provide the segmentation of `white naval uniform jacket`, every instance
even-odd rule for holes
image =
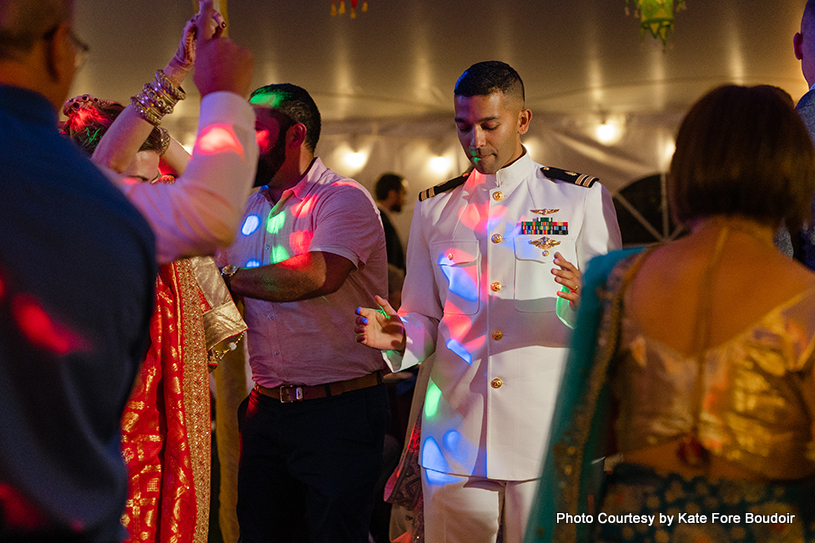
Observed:
[[[473,171],[464,184],[416,204],[407,251],[407,272],[400,311],[405,323],[407,345],[404,355],[388,350],[386,357],[394,372],[412,366],[435,353],[423,411],[420,462],[424,468],[446,473],[503,480],[531,480],[539,477],[570,330],[558,317],[556,292],[561,288],[551,272],[556,251],[583,271],[591,257],[621,247],[621,237],[611,196],[598,182],[589,188],[547,178],[527,153],[492,176]],[[561,243],[548,250],[530,244],[544,235],[521,233],[520,223],[542,217],[531,210],[548,210],[552,221],[569,223],[567,235],[546,235]],[[567,303],[561,303],[561,317],[570,321],[573,317]]]

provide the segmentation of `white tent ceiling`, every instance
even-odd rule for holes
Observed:
[[[502,59],[515,67],[525,80],[528,106],[534,111],[533,128],[527,142],[536,160],[598,175],[612,191],[637,178],[663,169],[674,129],[687,107],[708,90],[722,83],[771,84],[784,88],[797,100],[807,89],[792,51],[792,36],[798,28],[805,0],[686,0],[687,9],[677,14],[675,29],[667,48],[649,36],[641,40],[637,19],[625,14],[625,0],[368,0],[369,10],[353,19],[347,14],[332,17],[330,0],[226,0],[231,37],[254,52],[256,63],[255,86],[288,80],[310,90],[324,117],[324,136],[317,150],[330,165],[370,186],[382,170],[402,171],[417,191],[457,173],[465,164],[456,142],[452,119],[452,87],[459,74],[475,61]],[[91,45],[91,56],[75,82],[74,90],[126,102],[174,52],[182,25],[193,13],[193,0],[142,0],[138,3],[106,0],[77,0],[77,33]],[[198,102],[193,98],[181,104],[166,125],[180,138],[194,130]],[[610,146],[598,143],[591,130],[604,118],[618,118],[628,130],[618,143]],[[363,166],[341,165],[342,153],[363,148],[368,156]],[[429,156],[449,156],[449,170],[435,173],[426,169]]]
[[[636,18],[625,15],[625,0],[369,0],[369,10],[352,19],[347,15],[331,17],[329,0],[230,0],[227,4],[231,37],[252,50],[257,60],[256,85],[286,80],[305,86],[315,96],[326,120],[416,116],[451,112],[451,88],[458,75],[471,63],[495,58],[511,63],[525,79],[529,106],[536,112],[581,113],[593,111],[632,112],[684,109],[706,90],[722,82],[771,83],[787,89],[797,98],[806,90],[791,48],[792,34],[797,30],[804,0],[687,0],[687,9],[677,14],[675,32],[667,49],[650,37],[641,41]],[[77,0],[77,28],[92,46],[92,54],[76,85],[120,100],[132,95],[173,52],[180,28],[192,12],[192,0],[143,0],[136,2]]]

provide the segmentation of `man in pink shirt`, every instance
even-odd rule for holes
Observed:
[[[351,333],[355,307],[373,302],[375,294],[387,292],[387,262],[383,230],[374,201],[361,185],[328,169],[314,154],[320,131],[320,114],[306,90],[291,84],[277,84],[256,89],[249,100],[256,110],[256,130],[260,151],[256,184],[262,188],[249,198],[236,242],[222,255],[223,273],[234,295],[245,298],[250,364],[256,386],[239,410],[241,441],[237,508],[242,542],[297,540],[307,529],[309,541],[365,542],[374,499],[373,490],[381,469],[383,441],[389,418],[387,393],[382,382],[383,359],[380,354],[357,343]]]

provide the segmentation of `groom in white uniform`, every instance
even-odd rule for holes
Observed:
[[[525,106],[523,82],[515,70],[501,61],[475,63],[460,77],[455,86],[455,120],[460,141],[474,168],[473,172],[422,192],[415,208],[407,252],[407,273],[399,316],[382,299],[378,299],[388,316],[370,309],[360,309],[356,329],[358,341],[383,350],[394,372],[422,362],[435,352],[422,418],[420,459],[423,486],[426,541],[434,542],[494,542],[502,523],[504,543],[521,542],[542,464],[545,444],[581,284],[580,271],[593,256],[621,247],[621,237],[612,200],[607,190],[592,177],[535,164],[521,144],[520,136],[527,132],[532,114]]]

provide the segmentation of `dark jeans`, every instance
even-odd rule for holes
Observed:
[[[242,543],[303,541],[367,543],[368,528],[374,503],[374,488],[382,468],[384,435],[389,421],[389,407],[386,386],[382,384],[332,397],[287,404],[253,391],[241,405],[238,412],[241,446],[238,480],[238,498],[237,511]]]

